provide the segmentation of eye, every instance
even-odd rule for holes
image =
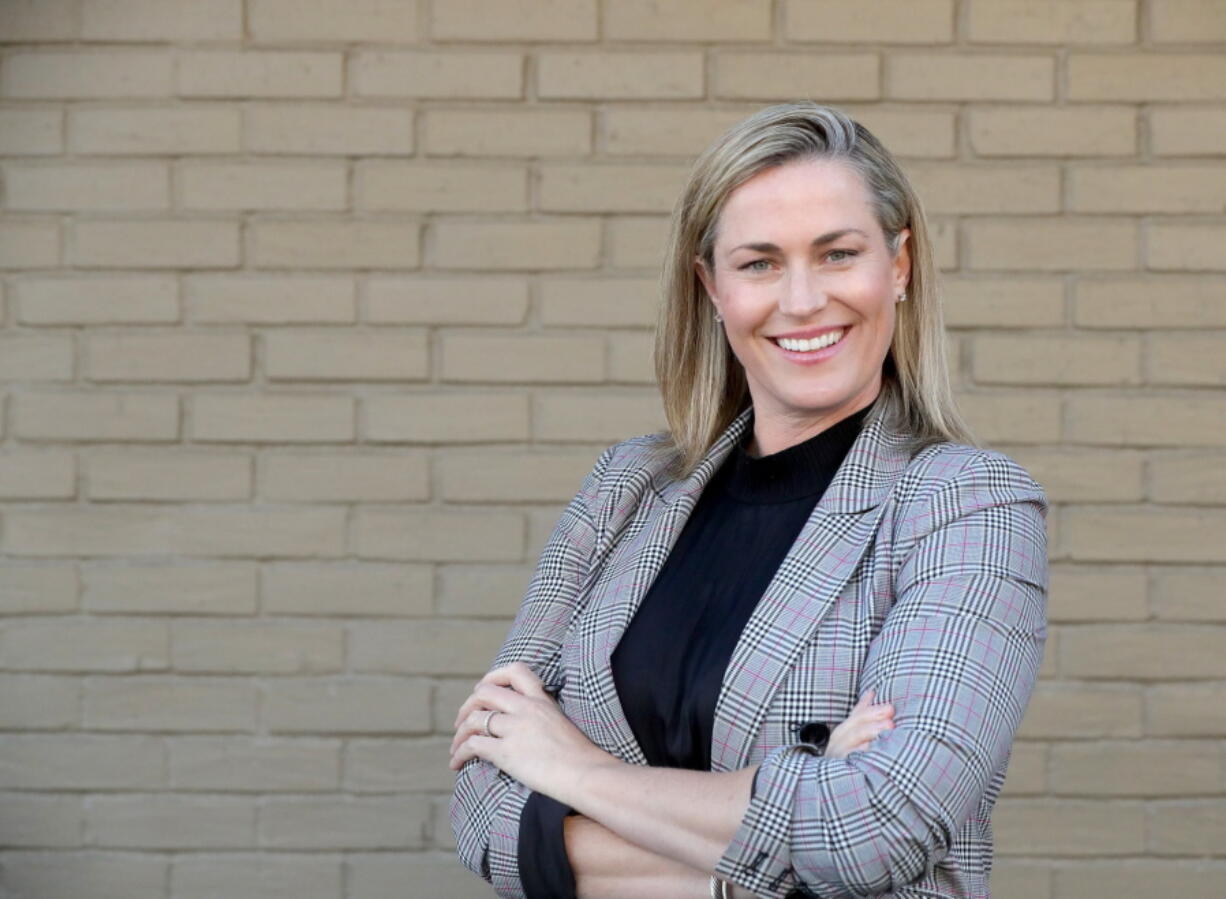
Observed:
[[[752,268],[758,264],[769,265],[769,261],[765,259],[756,259],[739,267],[740,270],[746,270],[758,272],[765,270],[763,269]]]
[[[858,251],[843,249],[836,249],[831,251],[827,254],[827,258],[834,262],[843,262],[847,261],[853,257],[858,255]],[[838,258],[833,258],[837,256]]]

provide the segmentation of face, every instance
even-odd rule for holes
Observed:
[[[796,160],[760,172],[730,193],[718,219],[713,272],[696,258],[696,270],[723,323],[731,349],[744,368],[754,408],[757,451],[771,453],[818,432],[872,403],[880,391],[882,367],[894,332],[896,301],[907,285],[910,268],[907,228],[901,232],[898,255],[892,255],[872,210],[868,190],[858,173],[841,161]]]

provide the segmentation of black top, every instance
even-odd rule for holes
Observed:
[[[746,622],[858,434],[870,405],[804,442],[767,456],[753,458],[745,450],[753,435],[752,418],[744,436],[705,487],[676,542],[611,657],[612,672],[626,719],[650,765],[709,771],[714,712],[726,668]],[[520,819],[518,859],[521,877],[528,899],[575,899],[575,879],[563,842],[563,818],[574,810],[544,794],[531,793]]]

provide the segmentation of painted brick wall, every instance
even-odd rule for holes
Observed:
[[[490,896],[451,856],[445,759],[453,711],[499,645],[549,528],[601,448],[663,425],[649,361],[656,280],[668,212],[695,153],[724,128],[766,103],[805,97],[839,105],[861,119],[901,156],[934,221],[960,396],[982,437],[1028,466],[1052,497],[1051,648],[996,817],[999,897],[1219,896],[1226,869],[1226,1],[1194,0],[0,0],[0,560],[0,878],[14,897],[321,899]]]

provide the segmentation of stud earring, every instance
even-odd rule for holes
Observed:
[[[899,294],[896,299],[896,302],[900,303],[906,301],[907,297],[905,290]]]
[[[718,323],[723,321],[722,317],[721,316],[718,312],[715,312],[714,315],[715,321]]]

